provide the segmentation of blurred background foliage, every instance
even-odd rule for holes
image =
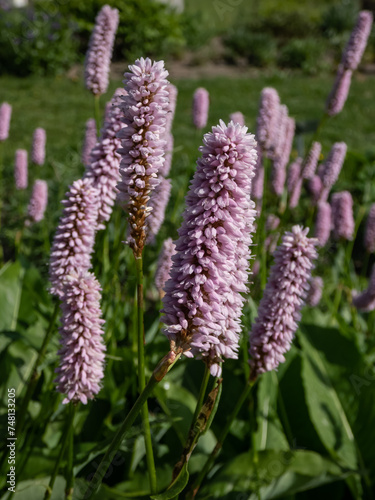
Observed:
[[[129,0],[121,2],[114,0],[95,0],[88,2],[77,0],[36,0],[26,8],[18,9],[13,8],[3,9],[0,18],[0,72],[24,76],[31,73],[54,74],[63,72],[76,63],[82,62],[94,23],[96,14],[105,3],[116,6],[120,13],[120,22],[115,45],[114,60],[130,61],[142,55],[171,59],[193,60],[195,64],[204,64],[208,58],[231,64],[278,68],[298,68],[309,74],[331,69],[338,61],[359,9],[363,7],[359,0],[330,0],[310,2],[271,0],[248,2],[241,0],[186,0],[184,12],[178,12],[155,0]],[[364,62],[374,61],[375,41],[373,36],[365,55]]]

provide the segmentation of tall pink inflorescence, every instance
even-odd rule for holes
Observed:
[[[101,386],[101,381],[104,375],[105,346],[103,340],[103,321],[100,307],[101,291],[100,285],[93,274],[81,271],[67,275],[62,286],[63,297],[61,305],[62,315],[60,331],[61,337],[61,347],[58,353],[60,357],[59,366],[56,370],[57,376],[55,380],[58,391],[66,396],[62,403],[79,402],[86,404],[89,399],[93,399],[100,390]]]
[[[321,195],[323,189],[323,185],[321,179],[318,175],[315,175],[309,180],[308,185],[308,189],[311,195],[312,200],[314,204],[317,203]]]
[[[315,239],[307,237],[308,228],[304,229],[300,226],[294,226],[291,232],[286,232],[274,254],[274,261],[266,287],[258,309],[258,316],[250,333],[250,355],[251,379],[255,380],[261,373],[277,369],[278,365],[285,361],[284,354],[289,350],[300,319],[300,310],[304,303],[312,270],[314,266],[313,262],[317,256],[315,248],[316,243]]]
[[[28,208],[28,216],[29,218],[27,222],[28,224],[41,221],[44,217],[44,216],[48,201],[48,186],[45,180],[35,180]]]
[[[241,112],[237,111],[239,112],[235,112],[230,115],[230,121],[232,121],[235,123],[237,123],[242,126],[245,126],[245,121],[244,116]]]
[[[314,177],[321,152],[321,143],[314,141],[311,146],[306,158],[302,166],[302,177],[309,180]]]
[[[193,118],[193,123],[195,127],[200,130],[206,127],[208,119],[209,105],[209,95],[208,91],[204,88],[197,88],[194,93],[193,100],[193,108],[192,112]]]
[[[344,68],[341,64],[338,69],[335,81],[333,87],[329,96],[326,103],[326,113],[330,116],[334,116],[341,112],[347,99],[349,93],[351,82],[352,75],[352,71]]]
[[[365,291],[361,293],[353,292],[353,305],[358,309],[364,312],[370,312],[375,310],[375,265],[373,265],[372,270],[369,281],[368,287]]]
[[[317,276],[316,277],[312,277],[309,283],[309,287],[306,299],[306,303],[311,307],[314,307],[318,305],[321,299],[322,295],[323,285],[323,281],[321,277]]]
[[[373,14],[369,11],[364,10],[359,13],[356,24],[352,32],[349,40],[343,52],[341,63],[342,67],[346,70],[356,70],[362,57],[367,44],[367,41],[371,31],[373,19]]]
[[[15,162],[14,173],[16,189],[21,190],[26,189],[28,185],[28,154],[26,150],[22,149],[17,149],[15,155]]]
[[[317,239],[319,243],[319,246],[323,247],[327,242],[329,238],[331,231],[331,223],[332,225],[331,216],[331,207],[328,202],[320,201],[317,206],[317,212],[315,226],[315,231],[314,235]]]
[[[178,91],[176,86],[170,83],[167,86],[167,87],[169,102],[167,109],[166,120],[166,125],[165,127],[166,131],[166,135],[167,135],[171,134],[174,117],[176,108]]]
[[[123,97],[122,111],[124,116],[123,122],[126,126],[119,133],[122,147],[119,151],[121,157],[120,170],[121,180],[117,186],[119,193],[119,199],[129,213],[129,232],[128,243],[132,249],[136,258],[141,257],[146,237],[146,219],[153,207],[147,206],[152,192],[160,182],[159,171],[163,168],[166,142],[164,138],[166,121],[166,115],[169,103],[167,86],[169,82],[165,79],[169,73],[165,70],[163,61],[153,63],[149,58],[145,59],[141,58],[129,67],[130,72],[125,74],[125,88],[129,94]]]
[[[355,223],[354,224],[353,209],[353,200],[349,191],[343,191],[338,193],[333,194],[331,200],[332,220],[333,234],[337,239],[342,238],[347,240],[351,240],[353,236]]]
[[[259,108],[257,119],[256,136],[257,141],[263,151],[266,152],[268,156],[274,142],[277,133],[278,121],[278,115],[280,104],[280,99],[277,91],[273,88],[266,87],[262,90],[260,99]]]
[[[171,183],[170,179],[161,178],[160,183],[153,192],[149,202],[149,207],[152,208],[149,215],[146,220],[146,243],[155,243],[155,238],[159,231],[165,218],[165,213],[169,200],[171,192]]]
[[[99,140],[91,152],[90,159],[84,177],[92,180],[94,186],[98,191],[99,208],[98,217],[98,229],[105,229],[104,223],[110,219],[117,193],[116,186],[120,179],[119,166],[120,168],[120,155],[116,152],[121,146],[121,141],[117,136],[118,132],[125,126],[122,122],[123,115],[121,107],[121,97],[126,94],[124,89],[117,89],[111,101],[111,104],[107,112],[105,122]]]
[[[77,179],[72,185],[66,194],[66,198],[62,202],[64,209],[52,244],[49,271],[49,275],[51,284],[50,292],[55,295],[61,298],[63,295],[63,282],[66,276],[73,272],[88,271],[91,266],[91,255],[93,250],[99,205],[98,200],[98,191],[92,186],[92,179]]]
[[[375,251],[375,202],[371,207],[367,218],[366,225],[364,240],[364,244],[366,249],[368,253],[374,253]]]
[[[275,142],[273,154],[273,162],[271,174],[271,183],[273,192],[279,196],[281,196],[283,192],[287,175],[286,170],[292,147],[295,129],[295,122],[293,118],[288,117],[288,112],[286,106],[280,106],[279,125],[277,139]]]
[[[300,180],[301,176],[301,172],[302,158],[299,157],[289,166],[287,178],[287,189],[289,194],[291,194],[292,193],[297,182]]]
[[[175,252],[175,245],[172,240],[172,238],[169,238],[163,242],[163,246],[158,259],[157,268],[155,275],[155,285],[159,292],[161,299],[164,295],[164,287],[170,276],[170,272],[173,264],[172,257]]]
[[[88,167],[90,164],[90,158],[91,152],[95,146],[97,141],[97,134],[96,123],[95,119],[91,119],[87,120],[86,125],[84,143],[83,143],[81,160],[84,166]]]
[[[10,123],[12,111],[12,106],[5,102],[1,104],[0,109],[0,141],[3,141],[9,138],[9,134]]]
[[[254,204],[250,199],[251,181],[256,160],[256,143],[253,135],[247,133],[247,128],[231,122],[227,126],[221,120],[220,125],[213,127],[212,132],[205,134],[201,157],[197,162],[197,169],[186,197],[186,207],[176,246],[170,278],[165,286],[165,295],[163,299],[165,332],[171,343],[172,349],[182,351],[186,356],[200,356],[207,364],[213,377],[221,374],[220,363],[226,358],[237,358],[242,309],[244,302],[241,292],[246,292],[249,273],[249,263],[255,215]]]
[[[321,194],[321,199],[325,202],[330,191],[332,187],[335,183],[338,178],[344,162],[347,150],[347,145],[343,142],[337,142],[339,143],[334,143],[326,160],[322,166],[320,176],[322,181],[323,187]]]
[[[45,163],[46,147],[46,131],[42,128],[37,128],[34,132],[33,137],[31,157],[33,163],[37,165],[41,166]]]
[[[115,37],[119,20],[119,13],[117,9],[112,8],[108,5],[104,5],[96,17],[95,26],[91,36],[88,49],[85,60],[85,72],[84,76],[86,88],[91,91],[94,95],[99,95],[104,94],[107,90],[109,82],[109,77],[110,65]]]

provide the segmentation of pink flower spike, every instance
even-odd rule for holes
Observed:
[[[250,333],[250,355],[251,379],[255,380],[261,373],[277,369],[278,365],[285,361],[284,354],[289,350],[300,319],[300,310],[304,303],[314,261],[318,255],[315,249],[316,240],[307,236],[308,228],[304,229],[300,226],[294,226],[291,232],[286,232],[282,238],[282,242],[274,253],[274,261],[266,287],[258,309],[258,315]]]
[[[309,287],[306,300],[306,304],[307,304],[311,307],[316,307],[319,303],[321,299],[322,296],[323,282],[322,278],[318,276],[314,277],[312,277],[309,283]]]
[[[322,201],[318,203],[317,209],[317,213],[315,225],[315,231],[314,235],[317,239],[319,243],[319,246],[323,247],[327,242],[329,238],[331,230],[331,207],[329,203]]]
[[[176,246],[170,278],[165,286],[165,295],[163,299],[165,331],[173,346],[188,355],[202,357],[209,367],[212,375],[219,376],[221,371],[220,364],[224,358],[238,358],[238,353],[242,308],[245,300],[242,294],[248,290],[250,252],[255,216],[254,203],[250,200],[251,184],[256,158],[256,143],[253,135],[247,133],[247,128],[231,122],[227,125],[221,122],[204,136],[204,144],[200,149],[202,156],[197,162],[197,168],[186,198],[186,207]]]
[[[84,166],[87,167],[90,165],[90,158],[91,152],[95,146],[97,141],[97,134],[96,123],[95,119],[91,119],[87,120],[86,125],[85,136],[82,151],[82,155],[81,159]]]
[[[371,273],[367,290],[366,290],[360,294],[353,291],[353,305],[359,310],[365,312],[370,312],[375,310],[375,265],[374,263]]]
[[[21,190],[26,189],[28,185],[28,154],[26,150],[22,149],[17,149],[15,156],[15,165],[14,172],[16,189]]]
[[[45,180],[36,180],[34,183],[33,189],[30,201],[28,208],[29,223],[41,221],[44,217],[44,214],[47,206],[48,198],[48,186]]]
[[[367,218],[366,225],[364,242],[366,250],[370,253],[374,253],[375,251],[375,202],[371,207]]]
[[[44,164],[46,151],[45,152],[46,140],[46,131],[42,128],[38,128],[34,131],[32,147],[32,152],[31,157],[34,164],[41,166]]]
[[[359,13],[356,24],[353,30],[343,53],[341,64],[344,69],[348,69],[353,71],[357,69],[367,44],[367,41],[371,31],[373,19],[373,15],[370,11],[364,10]]]
[[[332,195],[331,203],[332,215],[332,223],[334,236],[338,239],[341,238],[348,240],[353,239],[354,227],[355,225],[353,215],[353,200],[350,192],[346,191],[340,192]]]
[[[259,108],[257,119],[256,138],[262,150],[268,153],[275,141],[275,136],[277,135],[278,119],[278,115],[280,104],[280,99],[277,91],[273,88],[266,87],[262,90],[260,99]]]
[[[154,190],[151,195],[148,206],[152,209],[146,220],[146,243],[155,243],[155,238],[161,227],[165,217],[165,212],[169,201],[171,190],[171,183],[170,179],[161,178],[160,184]]]
[[[164,288],[166,283],[170,277],[170,272],[173,264],[172,257],[175,252],[175,245],[172,240],[172,238],[168,238],[168,239],[164,241],[158,260],[156,273],[155,274],[155,285],[159,292],[161,298],[165,295]]]
[[[344,162],[347,150],[347,145],[343,142],[339,142],[333,144],[328,156],[322,167],[320,175],[323,185],[328,193],[337,180],[338,178]]]
[[[61,305],[62,315],[60,331],[61,337],[61,347],[58,353],[60,357],[60,363],[56,371],[58,375],[55,381],[57,385],[57,391],[65,395],[64,404],[72,402],[79,402],[86,404],[89,399],[93,399],[101,388],[101,381],[104,375],[105,346],[103,340],[104,333],[103,328],[104,320],[100,318],[102,314],[100,308],[101,290],[100,285],[93,274],[81,271],[77,273],[73,272],[65,277],[62,286],[62,301]]]
[[[230,121],[234,121],[232,122],[237,123],[242,126],[246,125],[245,124],[245,122],[244,115],[240,112],[235,112],[230,115]]]
[[[12,106],[5,102],[0,106],[0,141],[4,141],[4,140],[8,139],[9,133],[10,123],[12,111]]]
[[[208,118],[209,106],[209,95],[208,91],[204,88],[197,88],[194,94],[193,101],[193,123],[195,127],[200,130],[206,127]]]
[[[335,81],[333,87],[329,96],[327,100],[326,107],[326,113],[330,116],[334,116],[341,112],[347,99],[349,93],[351,82],[352,74],[352,70],[346,70],[341,66],[339,66]]]
[[[104,5],[101,9],[96,18],[96,23],[90,39],[88,50],[86,54],[85,65],[85,76],[84,74],[86,88],[96,95],[104,94],[107,90],[109,82],[109,77],[110,65],[115,37],[119,20],[119,13],[117,9],[112,8],[108,5]]]
[[[302,166],[302,177],[309,180],[313,178],[314,176],[321,152],[321,144],[318,142],[313,142],[305,161]]]

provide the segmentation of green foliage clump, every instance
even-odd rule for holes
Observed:
[[[307,38],[305,39],[293,39],[289,42],[281,49],[278,62],[279,62],[280,66],[295,69],[300,69],[307,73],[312,74],[317,72],[324,67],[324,55],[325,47],[319,40],[312,38]]]
[[[277,47],[275,39],[267,33],[261,33],[253,32],[248,26],[244,25],[239,27],[239,29],[233,29],[225,39],[225,43],[228,50],[230,59],[234,60],[238,57],[244,57],[251,64],[258,67],[264,67],[272,64],[275,60]]]
[[[40,9],[12,9],[8,11],[3,11],[0,17],[0,73],[8,73],[23,76],[30,74],[46,75],[60,73],[71,66],[77,59],[77,42],[74,36],[75,29],[74,25],[57,12],[47,12]]]

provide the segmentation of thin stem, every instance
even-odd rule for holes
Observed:
[[[59,470],[60,464],[68,443],[72,425],[73,425],[73,421],[75,413],[74,409],[69,408],[69,414],[63,434],[61,440],[61,445],[60,449],[50,481],[43,500],[49,500],[52,494],[54,484]],[[69,404],[73,406],[73,402]]]
[[[217,442],[214,448],[206,462],[198,477],[193,484],[189,494],[187,495],[187,499],[194,498],[204,479],[206,475],[210,470],[218,454],[219,453],[228,434],[231,426],[233,422],[237,416],[242,406],[250,394],[255,381],[248,381],[234,408],[221,432],[217,438]]]
[[[143,308],[143,262],[142,258],[136,258],[137,284],[137,327],[138,349],[138,383],[139,393],[142,393],[146,386],[145,379],[145,366],[144,343],[144,331]],[[157,489],[156,471],[155,466],[153,453],[150,427],[147,400],[142,407],[141,412],[143,427],[146,452],[146,458],[149,476],[150,488],[152,494],[156,493]]]
[[[47,348],[53,334],[56,320],[59,310],[59,305],[60,304],[56,303],[54,309],[51,319],[42,344],[32,370],[31,375],[28,381],[26,393],[23,399],[19,412],[19,417],[17,423],[17,433],[20,435],[22,432],[28,406],[31,399],[33,395],[40,376],[38,369],[40,365],[44,359]]]
[[[96,123],[97,133],[99,135],[101,124],[100,102],[100,95],[95,95],[94,98],[94,115]]]
[[[207,388],[208,383],[210,376],[210,371],[207,364],[205,362],[205,369],[201,384],[197,402],[194,414],[192,421],[191,428],[195,426],[195,422],[197,419],[203,404],[204,399]]]
[[[120,427],[116,433],[113,439],[90,482],[83,498],[88,499],[95,493],[103,479],[104,476],[123,440],[126,434],[132,425],[144,404],[145,403],[155,387],[164,377],[173,366],[180,356],[171,350],[159,363],[155,369],[148,383],[143,391],[138,398]]]
[[[70,416],[72,423],[70,427],[70,432],[68,438],[68,452],[67,457],[66,478],[66,482],[65,495],[67,500],[72,500],[73,498],[74,475],[73,470],[73,460],[74,438],[74,418],[77,408],[78,407],[74,405],[70,405]]]

